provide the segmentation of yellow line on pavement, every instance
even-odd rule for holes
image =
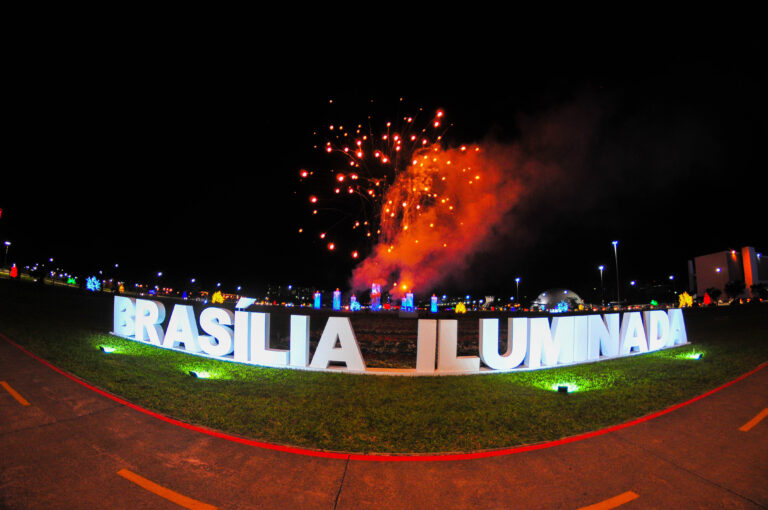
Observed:
[[[216,510],[217,507],[189,498],[157,484],[126,469],[121,469],[117,474],[147,490],[172,502],[185,508],[193,510]]]
[[[631,491],[626,492],[598,503],[580,508],[579,510],[606,510],[615,508],[639,497],[639,495]]]
[[[9,385],[4,381],[0,381],[0,385],[23,406],[30,406],[30,403],[25,399]]]
[[[741,427],[739,429],[740,431],[747,432],[755,426],[768,415],[768,408],[765,408],[753,418]]]

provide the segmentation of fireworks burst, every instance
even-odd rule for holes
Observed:
[[[372,283],[379,283],[396,296],[415,289],[426,291],[447,276],[451,269],[464,262],[486,239],[519,194],[519,184],[511,177],[514,155],[505,150],[486,150],[477,145],[466,145],[455,148],[444,147],[445,113],[439,109],[423,127],[417,127],[417,116],[402,116],[397,128],[388,121],[377,132],[369,115],[367,125],[355,124],[350,130],[344,124],[329,124],[325,134],[329,137],[316,145],[318,149],[332,156],[337,166],[327,174],[303,169],[298,173],[302,181],[319,181],[320,188],[313,182],[314,195],[308,195],[308,205],[314,216],[319,211],[337,214],[340,218],[317,234],[330,249],[361,261],[353,272],[352,289],[368,289]],[[355,245],[342,248],[341,242],[333,237],[356,240]],[[356,207],[348,203],[353,197]]]
[[[413,216],[406,206],[399,207],[391,203],[385,205],[384,199],[392,185],[408,169],[417,153],[440,142],[447,128],[444,111],[439,110],[425,123],[419,123],[419,117],[425,117],[420,107],[414,115],[395,115],[399,122],[386,121],[378,125],[371,114],[364,122],[349,126],[343,123],[329,123],[324,130],[315,133],[319,140],[314,147],[329,156],[334,166],[323,172],[304,169],[299,170],[299,179],[309,185],[314,193],[306,197],[313,216],[322,216],[326,223],[316,235],[323,241],[328,235],[351,240],[348,252],[353,259],[363,258],[380,239],[388,240],[397,223]],[[415,205],[424,199],[420,195],[427,195],[420,186],[418,192],[409,192],[410,202]],[[302,226],[298,233],[305,232]]]

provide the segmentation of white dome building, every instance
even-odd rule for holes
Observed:
[[[531,307],[551,311],[563,312],[575,309],[584,304],[582,298],[574,292],[568,289],[550,289],[542,293],[533,302]]]

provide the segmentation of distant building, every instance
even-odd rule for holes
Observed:
[[[739,250],[728,250],[700,256],[689,262],[689,286],[691,291],[702,296],[707,288],[714,288],[724,291],[727,283],[731,281],[743,281],[745,285],[745,297],[750,295],[750,286],[757,284],[768,284],[768,268],[760,253],[756,253],[754,247],[744,247]]]
[[[566,289],[550,289],[540,294],[533,302],[532,307],[537,309],[561,312],[576,309],[584,303],[581,297],[573,291]]]

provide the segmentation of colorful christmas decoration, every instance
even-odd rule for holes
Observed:
[[[86,279],[86,288],[87,290],[95,292],[100,290],[101,288],[101,284],[100,280],[96,277],[95,276],[91,276]]]

